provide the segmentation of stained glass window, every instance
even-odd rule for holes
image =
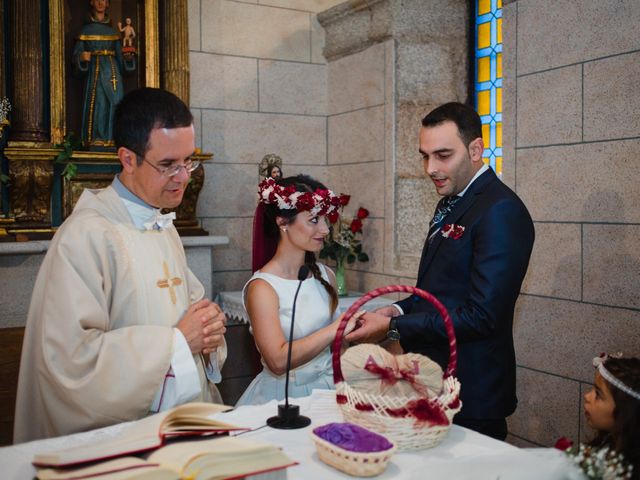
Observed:
[[[475,31],[476,38],[475,53],[475,94],[476,108],[481,118],[484,144],[485,148],[483,155],[485,163],[489,164],[500,177],[502,173],[502,29],[502,0],[476,0]]]

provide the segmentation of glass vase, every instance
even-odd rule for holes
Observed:
[[[336,265],[336,282],[337,292],[338,296],[347,296],[348,295],[345,276],[345,268],[344,261],[339,260]]]

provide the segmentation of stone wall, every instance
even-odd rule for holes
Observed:
[[[370,0],[358,2],[346,2],[320,14],[319,21],[326,31],[325,54],[329,62],[328,101],[328,151],[330,184],[337,189],[351,193],[353,197],[349,212],[361,205],[371,210],[372,218],[365,222],[364,249],[370,256],[371,262],[354,264],[347,274],[349,287],[363,292],[387,284],[414,284],[425,235],[438,198],[432,183],[426,179],[418,149],[418,134],[422,117],[436,106],[447,101],[466,101],[468,89],[468,3],[461,0]]]
[[[536,226],[536,243],[518,307],[515,329],[518,370],[518,410],[508,423],[513,443],[525,445],[552,445],[559,436],[586,439],[591,433],[584,423],[582,398],[593,380],[592,357],[603,351],[640,356],[640,191],[636,184],[640,174],[640,98],[637,92],[637,80],[640,76],[640,5],[637,1],[601,2],[582,0],[519,0],[504,6],[504,143],[504,177],[528,206]]]
[[[324,33],[316,19],[316,12],[332,7],[341,0],[262,0],[250,2],[230,0],[189,0],[191,105],[196,121],[198,147],[214,154],[214,159],[206,164],[206,180],[198,205],[198,216],[210,234],[228,236],[231,244],[215,258],[213,275],[213,291],[239,290],[250,276],[252,225],[258,180],[258,165],[265,154],[276,153],[283,158],[285,176],[304,172],[322,180],[327,180],[327,67],[323,55]]]

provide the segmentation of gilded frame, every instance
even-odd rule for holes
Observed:
[[[62,142],[66,133],[65,90],[65,68],[64,41],[64,9],[63,0],[49,0],[50,48],[50,55],[49,59],[50,65],[50,125],[51,143],[55,145]],[[145,43],[146,68],[145,75],[146,86],[153,87],[160,87],[159,5],[157,0],[144,0],[145,21],[145,29],[147,33],[147,39]]]

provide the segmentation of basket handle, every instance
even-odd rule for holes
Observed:
[[[436,297],[425,291],[415,287],[399,285],[392,285],[385,287],[378,288],[369,292],[356,301],[351,306],[346,312],[338,328],[333,344],[332,359],[334,383],[337,384],[344,381],[340,360],[340,353],[342,341],[347,324],[349,320],[360,308],[363,305],[373,298],[391,293],[404,292],[416,295],[430,302],[442,316],[449,341],[449,348],[450,352],[448,366],[444,373],[444,378],[455,375],[457,367],[457,352],[456,339],[452,320],[446,308]]]

